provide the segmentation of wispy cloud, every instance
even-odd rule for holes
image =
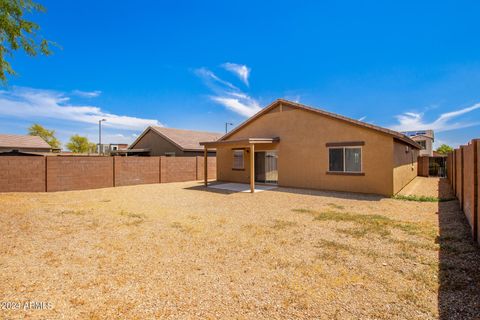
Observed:
[[[367,117],[368,116],[362,116],[362,117],[357,120],[359,121],[365,121]]]
[[[200,77],[213,93],[210,97],[211,100],[242,116],[249,117],[261,110],[261,108],[257,100],[241,90],[230,82],[220,78],[212,71],[206,68],[201,68],[196,70],[195,71],[196,75]],[[246,79],[248,80],[248,74]]]
[[[250,68],[249,68],[245,65],[227,62],[227,63],[222,64],[222,67],[228,71],[232,72],[233,73],[243,81],[245,85],[249,86],[249,78],[251,70]]]
[[[99,90],[91,91],[73,90],[72,93],[74,95],[86,98],[94,98],[99,96],[99,95],[103,92]]]
[[[474,122],[466,120],[460,121],[455,121],[456,118],[471,112],[480,108],[480,102],[469,107],[441,114],[436,120],[429,122],[424,120],[424,113],[406,112],[396,116],[399,123],[390,127],[394,130],[401,131],[417,130],[430,129],[441,132],[464,128],[479,125],[480,121],[474,121]]]
[[[55,119],[82,123],[97,124],[98,120],[104,118],[107,120],[104,125],[108,127],[126,130],[141,130],[150,125],[161,125],[157,120],[140,118],[123,115],[119,115],[107,112],[96,106],[74,105],[70,103],[70,99],[65,93],[48,90],[19,87],[14,87],[10,90],[6,91],[0,91],[0,116],[5,116],[36,121],[40,119]]]

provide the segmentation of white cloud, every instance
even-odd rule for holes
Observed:
[[[213,96],[212,100],[218,103],[223,105],[233,111],[239,114],[244,116],[249,117],[261,110],[261,108],[258,103],[254,100],[250,99],[244,99]]]
[[[441,132],[464,128],[479,125],[480,122],[452,121],[456,118],[480,108],[480,102],[470,107],[454,111],[441,114],[437,119],[431,122],[424,121],[424,113],[407,112],[396,116],[399,123],[390,127],[394,130],[403,131],[418,130],[431,129],[437,132]]]
[[[89,91],[73,90],[72,93],[74,95],[87,98],[92,98],[97,97],[103,92],[98,90],[93,91]]]
[[[362,117],[357,120],[359,121],[365,121],[367,117],[368,116],[362,116]]]
[[[214,95],[209,96],[211,100],[242,116],[249,117],[261,110],[261,108],[257,100],[247,94],[235,86],[231,83],[220,78],[210,70],[205,68],[200,68],[195,71],[196,75],[200,77],[209,88],[213,91]]]
[[[40,119],[54,119],[84,123],[97,124],[100,119],[105,118],[107,121],[103,124],[107,127],[116,128],[126,130],[141,130],[150,125],[161,125],[157,120],[140,118],[110,113],[102,110],[98,107],[94,106],[73,105],[69,103],[70,98],[63,93],[49,90],[45,90],[20,87],[15,87],[8,91],[0,91],[0,116],[6,116],[37,121]]]
[[[250,68],[249,68],[245,65],[237,64],[228,62],[223,64],[222,63],[222,67],[228,71],[232,72],[233,73],[242,80],[245,84],[245,85],[249,86],[249,78],[251,70]]]

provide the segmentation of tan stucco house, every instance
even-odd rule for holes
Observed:
[[[417,143],[401,133],[286,100],[278,99],[215,142],[203,142],[205,156],[210,148],[217,149],[217,181],[249,183],[253,193],[255,183],[269,183],[281,186],[316,189],[379,194],[389,196],[396,194],[417,175],[417,159],[420,147]],[[208,178],[205,174],[206,185]]]
[[[140,154],[154,156],[199,156],[203,155],[203,148],[199,143],[203,141],[214,141],[219,139],[223,134],[213,132],[199,131],[170,128],[155,126],[150,126],[145,129],[133,143],[128,147],[127,151]],[[211,156],[215,156],[215,150],[210,150],[209,155]],[[118,154],[122,152],[121,151],[116,153]]]

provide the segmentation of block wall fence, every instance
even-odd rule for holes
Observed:
[[[474,240],[480,243],[480,233],[479,226],[480,222],[479,211],[480,204],[479,193],[480,183],[479,185],[480,175],[480,139],[474,139],[467,145],[463,145],[448,154],[447,163],[447,177],[451,185],[463,211],[469,223],[472,235]]]
[[[0,192],[46,192],[80,190],[143,184],[204,180],[204,158],[199,156],[193,157],[112,157],[90,156],[0,156]],[[216,157],[208,157],[208,179],[216,179]]]

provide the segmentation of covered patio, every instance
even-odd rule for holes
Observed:
[[[201,142],[200,145],[204,146],[204,183],[207,188],[208,186],[208,174],[207,170],[208,166],[208,150],[211,149],[230,148],[233,150],[249,150],[249,170],[250,168],[249,176],[250,192],[253,193],[255,192],[255,150],[256,146],[260,147],[271,146],[276,144],[281,140],[277,137],[273,138],[248,138],[244,139],[223,141]]]

